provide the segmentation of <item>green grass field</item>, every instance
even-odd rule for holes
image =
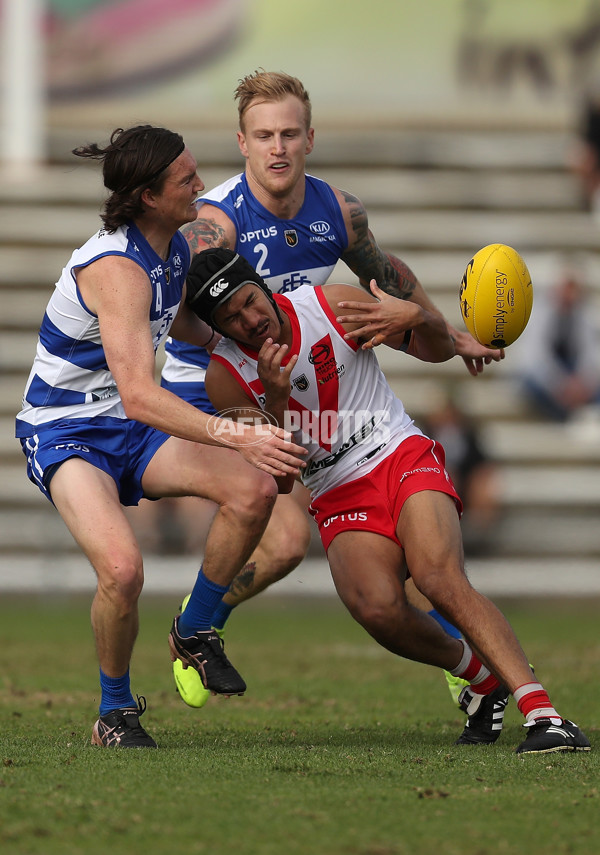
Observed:
[[[521,717],[510,703],[503,734],[495,747],[454,747],[465,719],[452,705],[442,675],[430,668],[403,661],[382,650],[353,622],[337,601],[259,598],[233,615],[228,632],[228,653],[250,685],[245,698],[212,699],[201,712],[184,707],[174,690],[166,638],[176,600],[142,599],[142,625],[132,668],[134,692],[147,696],[148,710],[142,721],[159,744],[159,751],[102,750],[88,744],[98,704],[97,671],[89,622],[89,599],[36,598],[26,611],[24,598],[5,598],[0,607],[0,851],[5,855],[95,855],[199,853],[249,855],[500,855],[504,853],[591,855],[600,851],[599,645],[598,602],[501,604],[559,710],[582,725],[595,749],[586,754],[518,758],[513,751],[522,738]]]

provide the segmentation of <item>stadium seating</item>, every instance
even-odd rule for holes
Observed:
[[[466,262],[478,248],[493,241],[514,245],[526,258],[535,284],[550,275],[559,253],[576,251],[589,270],[600,326],[600,249],[597,227],[580,205],[577,186],[566,168],[567,134],[557,131],[381,130],[321,131],[308,169],[360,197],[368,208],[371,226],[381,245],[407,261],[447,317],[459,326],[458,287]],[[4,556],[73,553],[77,549],[56,513],[25,477],[24,460],[13,434],[13,423],[34,351],[36,333],[50,290],[70,252],[99,226],[98,210],[104,195],[97,169],[64,157],[80,140],[81,130],[53,130],[50,141],[51,162],[29,181],[3,180],[0,189],[0,288],[3,310],[0,316],[0,458],[0,549]],[[417,421],[426,414],[441,383],[450,383],[468,412],[478,419],[485,440],[500,469],[503,518],[495,543],[494,558],[502,560],[593,560],[600,557],[598,511],[600,504],[600,427],[567,428],[537,421],[518,395],[510,350],[504,363],[492,366],[477,380],[469,376],[459,360],[430,367],[380,347],[381,363],[392,385]],[[200,175],[209,188],[242,167],[233,134],[192,130],[184,136],[200,162]],[[334,278],[355,283],[356,279],[341,263]]]

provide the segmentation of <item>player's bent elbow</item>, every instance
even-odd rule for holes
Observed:
[[[138,398],[134,397],[126,397],[122,396],[121,400],[127,419],[147,423],[147,412],[143,406],[143,402]]]
[[[456,355],[456,352],[453,341],[450,339],[446,345],[440,348],[437,354],[437,358],[434,359],[433,362],[444,362],[449,360]]]

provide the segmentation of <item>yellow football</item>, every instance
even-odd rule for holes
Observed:
[[[479,250],[467,265],[460,287],[459,296],[461,313],[467,329],[478,342],[488,347],[502,349],[516,341],[527,325],[531,312],[533,300],[533,290],[530,274],[522,257],[515,249],[503,244],[491,244]]]

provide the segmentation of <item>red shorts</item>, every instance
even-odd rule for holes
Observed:
[[[462,512],[462,505],[454,486],[445,468],[445,454],[441,445],[427,437],[411,436],[373,470],[364,476],[327,491],[312,502],[309,510],[316,520],[323,545],[326,551],[335,537],[343,531],[362,530],[377,533],[389,538],[400,545],[396,532],[397,523],[404,503],[411,494],[428,490],[446,493],[454,499],[459,516]]]

